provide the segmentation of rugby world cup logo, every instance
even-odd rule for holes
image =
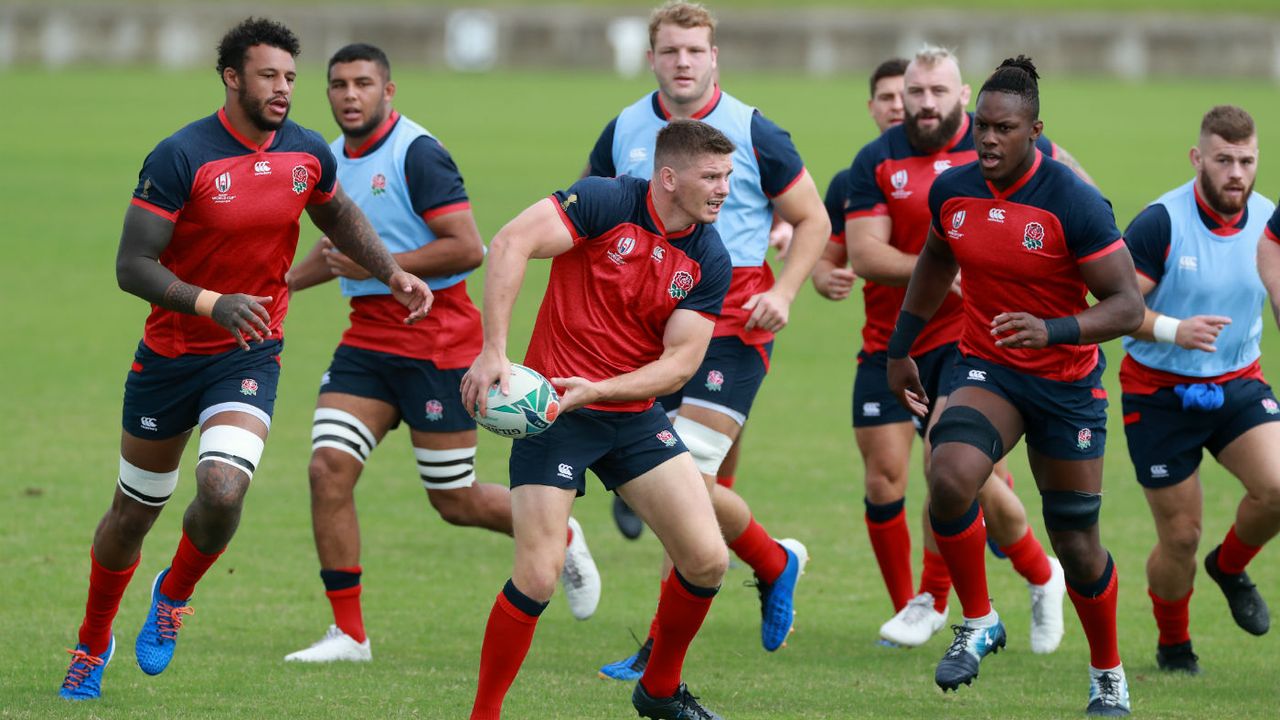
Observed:
[[[907,170],[903,169],[895,172],[891,175],[890,181],[895,190],[902,190],[907,185],[908,179],[908,175]]]
[[[227,193],[231,187],[231,176],[229,172],[224,172],[216,177],[215,182],[215,187],[219,193]]]
[[[1078,431],[1077,438],[1077,447],[1081,450],[1086,450],[1091,447],[1092,433],[1089,428],[1083,428]]]
[[[256,396],[259,387],[257,381],[251,378],[242,379],[240,391],[243,395],[250,396]]]
[[[722,390],[723,385],[725,378],[723,374],[717,370],[711,370],[707,375],[705,386],[709,391],[718,392]]]
[[[692,289],[694,284],[693,276],[688,271],[680,270],[673,275],[669,288],[669,295],[673,298],[680,300],[686,298],[688,294]]]
[[[1037,222],[1029,222],[1024,229],[1024,235],[1023,244],[1026,249],[1034,251],[1043,249],[1044,244],[1045,232],[1043,226]]]
[[[966,211],[961,210],[952,215],[952,228],[957,231],[964,223],[966,215]]]
[[[637,241],[632,237],[621,237],[616,244],[616,250],[619,255],[625,256],[631,253],[635,247]]]
[[[377,173],[371,179],[371,190],[373,195],[377,196],[386,193],[386,179],[384,175],[380,173]]]
[[[677,443],[677,439],[671,431],[667,430],[663,430],[656,434],[656,438],[662,442],[667,447],[672,447]]]
[[[425,416],[428,421],[438,421],[443,418],[444,408],[442,403],[436,399],[432,399],[425,402]]]
[[[309,175],[307,168],[302,165],[297,165],[292,168],[291,176],[292,178],[292,188],[295,194],[301,194],[307,190]]]

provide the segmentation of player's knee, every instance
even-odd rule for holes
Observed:
[[[686,554],[677,565],[680,573],[689,583],[701,587],[713,588],[720,585],[728,568],[729,559],[727,546],[720,542],[701,547]]]
[[[965,406],[948,406],[943,412],[929,434],[929,442],[936,453],[941,446],[948,443],[961,443],[981,450],[994,464],[1004,456],[1004,442],[999,432],[987,417],[976,409]],[[939,458],[935,455],[930,466],[938,464]]]
[[[153,525],[163,506],[152,506],[135,502],[115,502],[103,522],[103,530],[109,533],[115,538],[126,543],[132,543],[145,536]]]
[[[1176,527],[1168,528],[1162,533],[1160,544],[1168,553],[1177,557],[1188,558],[1193,558],[1198,551],[1202,530],[1199,522],[1178,523]]]
[[[473,502],[474,494],[470,492],[468,487],[450,490],[428,490],[428,498],[430,503],[442,520],[452,525],[459,526],[475,526],[478,515]]]
[[[899,500],[904,497],[907,483],[907,473],[905,469],[898,467],[901,463],[880,462],[869,457],[865,464],[865,472],[864,481],[866,497],[872,502],[878,504],[883,504]]]
[[[1049,490],[1041,492],[1043,515],[1046,529],[1050,532],[1090,531],[1098,523],[1102,501],[1102,494],[1077,491],[1060,491]]]
[[[945,462],[935,462],[928,475],[929,504],[935,516],[943,518],[957,517],[971,507],[976,497],[976,484],[956,464]]]
[[[558,557],[549,557],[538,563],[527,563],[523,566],[517,568],[513,575],[514,582],[524,594],[540,602],[546,602],[552,597],[559,579],[563,563],[563,556]]]
[[[705,475],[715,476],[720,468],[733,443],[732,438],[711,428],[682,416],[678,416],[672,426],[691,454],[700,472]]]
[[[124,496],[136,503],[149,508],[161,508],[168,502],[178,483],[179,473],[177,469],[170,472],[158,473],[144,470],[130,463],[121,456],[119,466],[118,487]],[[125,502],[124,506],[133,505]]]
[[[360,465],[353,467],[350,456],[327,448],[321,448],[313,452],[308,465],[308,475],[311,494],[313,501],[334,502],[351,499],[359,475]]]
[[[1249,494],[1250,498],[1254,501],[1262,512],[1272,517],[1280,517],[1280,483],[1276,483],[1251,491]]]
[[[313,461],[319,449],[327,448],[351,457],[363,465],[378,443],[375,436],[361,420],[351,413],[334,408],[317,408],[313,416],[312,441]]]
[[[1096,579],[1105,566],[1107,553],[1094,533],[1085,531],[1050,531],[1049,536],[1053,550],[1064,569],[1064,573],[1068,580],[1086,583]]]
[[[434,450],[423,448],[415,448],[414,452],[422,485],[433,498],[432,503],[443,516],[445,512],[433,497],[437,495],[459,498],[465,504],[470,493],[436,492],[445,491],[464,490],[473,486],[476,481],[475,466],[476,446],[441,450]],[[454,500],[444,500],[448,505],[456,504]]]

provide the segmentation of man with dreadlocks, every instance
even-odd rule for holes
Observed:
[[[1143,319],[1143,307],[1130,256],[1106,199],[1067,168],[1035,148],[1044,124],[1039,120],[1038,73],[1028,57],[1005,60],[980,89],[973,125],[978,162],[947,171],[930,188],[931,230],[913,273],[888,350],[888,381],[899,401],[922,417],[929,403],[910,352],[917,335],[942,302],[960,271],[964,321],[949,403],[931,432],[932,454],[928,475],[931,526],[963,607],[964,620],[936,670],[935,681],[945,691],[977,678],[981,658],[1005,645],[1006,632],[989,600],[984,563],[985,530],[977,496],[997,460],[1025,434],[1029,463],[1042,496],[1045,524],[1091,649],[1089,715],[1128,716],[1128,690],[1116,642],[1117,571],[1098,534],[1107,402],[1100,378],[1106,364],[1097,343],[1136,331]],[[1099,300],[1090,307],[1085,291]]]

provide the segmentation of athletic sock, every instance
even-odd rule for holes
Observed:
[[[716,476],[716,482],[717,484],[729,489],[733,489],[736,479],[735,475],[728,475],[724,476]]]
[[[1217,558],[1218,568],[1225,574],[1234,575],[1242,573],[1248,564],[1261,550],[1263,546],[1252,546],[1245,543],[1238,536],[1234,523],[1227,533],[1220,547]]]
[[[883,504],[875,504],[864,498],[866,526],[873,551],[895,612],[901,610],[912,597],[911,541],[904,510],[905,499]]]
[[[981,509],[976,500],[962,517],[948,521],[940,520],[930,512],[930,520],[939,552],[945,560],[962,607],[964,618],[978,618],[987,616],[991,611],[985,568],[986,533]]]
[[[184,601],[189,600],[197,583],[225,550],[225,547],[212,554],[205,554],[197,549],[184,531],[172,561],[169,571],[160,587],[161,593],[173,600]]]
[[[119,571],[110,570],[99,564],[91,548],[91,569],[88,596],[84,618],[78,634],[78,642],[87,646],[90,654],[100,656],[109,648],[113,620],[117,613],[121,599],[130,581],[140,562],[140,557],[129,567]]]
[[[655,613],[650,626],[646,640],[651,640],[656,638],[659,621],[659,614],[656,608]],[[660,588],[659,598],[660,600],[667,583],[671,578],[671,572],[660,583],[659,590]]]
[[[1149,588],[1148,593],[1153,605],[1153,612],[1159,632],[1158,644],[1165,646],[1181,644],[1190,641],[1189,628],[1189,603],[1192,592],[1190,591],[1180,599],[1174,600],[1166,600],[1157,596],[1153,590]]]
[[[1034,536],[1031,528],[1028,524],[1026,532],[1019,540],[1007,546],[1001,546],[1001,550],[1010,560],[1015,570],[1032,585],[1043,585],[1051,579],[1052,573],[1051,566],[1040,542]]]
[[[1105,669],[1117,667],[1122,663],[1118,650],[1116,625],[1118,586],[1118,571],[1109,553],[1106,568],[1098,579],[1086,585],[1078,585],[1067,579],[1068,593],[1075,607],[1090,647],[1091,664],[1094,668]]]
[[[929,592],[934,598],[934,610],[940,613],[945,612],[952,583],[945,559],[938,553],[924,548],[923,566],[919,593]]]
[[[509,579],[502,591],[498,594],[489,617],[484,636],[476,695],[470,720],[496,720],[500,718],[503,701],[523,662],[530,647],[538,618],[547,605],[536,601],[520,592]]]
[[[361,580],[362,570],[360,566],[320,570],[320,575],[326,590],[325,594],[330,601],[336,626],[358,643],[363,643],[367,637],[363,623],[360,597],[362,592]]]
[[[649,662],[640,682],[651,697],[660,698],[674,696],[680,683],[682,667],[689,646],[703,623],[718,589],[695,586],[674,570],[664,585],[658,608],[659,621]]]
[[[742,560],[753,569],[757,578],[766,583],[774,583],[786,567],[787,551],[773,539],[752,516],[747,527],[736,539],[728,543],[728,547]]]

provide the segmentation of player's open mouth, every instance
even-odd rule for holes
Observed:
[[[347,108],[342,111],[342,116],[344,120],[353,121],[358,121],[362,119],[362,112],[357,108]]]
[[[279,98],[268,103],[268,106],[277,112],[282,114],[288,112],[289,108],[289,102],[287,99]]]
[[[998,165],[1002,159],[1000,155],[989,153],[983,153],[978,156],[982,167],[990,168]]]

